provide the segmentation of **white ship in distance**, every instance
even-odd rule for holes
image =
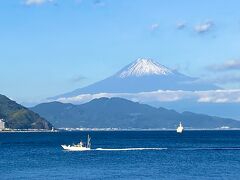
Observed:
[[[91,141],[90,143],[91,139],[89,135],[88,134],[87,143],[85,146],[84,144],[81,140],[78,144],[68,145],[61,145],[64,150],[73,151],[84,151],[91,150]]]
[[[184,129],[184,128],[181,122],[180,123],[176,130],[178,134],[179,133],[182,133]]]

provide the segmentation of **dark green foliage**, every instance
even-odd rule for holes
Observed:
[[[180,121],[184,124],[185,127],[194,128],[216,128],[224,126],[235,127],[240,127],[240,122],[235,120],[210,116],[187,112],[179,113],[173,110],[169,110],[164,108],[157,108],[142,104],[137,103],[127,100],[120,98],[99,98],[101,99],[96,99],[88,103],[80,105],[66,104],[60,103],[58,102],[46,103],[35,106],[32,110],[48,120],[56,127],[70,127],[101,128],[172,128],[176,128]]]
[[[39,115],[28,109],[20,105],[6,97],[7,96],[0,95],[0,118],[2,118],[5,120],[7,129],[8,128],[15,129],[51,129],[52,127],[52,125],[44,119],[39,116]]]

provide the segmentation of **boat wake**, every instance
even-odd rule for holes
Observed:
[[[103,148],[98,148],[93,150],[102,151],[134,151],[149,150],[167,150],[167,148],[124,148],[116,149],[118,148],[114,149],[109,149],[105,148],[107,149]]]
[[[121,148],[119,149],[115,148],[117,149],[108,148],[110,149],[106,148],[100,148],[92,149],[90,150],[103,151],[133,151],[150,150],[164,150],[181,151],[198,151],[213,150],[211,151],[218,150],[223,150],[221,151],[228,150],[240,150],[240,147],[197,147],[195,148]]]
[[[213,150],[211,151],[218,150],[240,150],[240,147],[202,147],[198,148],[179,148],[175,150],[190,151],[194,151],[203,150],[201,151],[209,150]]]
[[[181,148],[98,148],[94,149],[80,150],[75,149],[71,150],[65,150],[68,151],[144,151],[142,150],[148,151],[152,150],[153,151],[167,150],[172,151],[223,151],[232,150],[239,151],[240,149],[240,147],[195,147],[197,148],[188,147],[184,148],[185,147]]]

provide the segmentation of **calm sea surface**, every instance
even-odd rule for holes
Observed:
[[[240,179],[240,131],[185,131],[182,135],[172,131],[119,131],[117,132],[66,132],[44,133],[0,133],[0,179],[65,179],[180,179],[184,180],[191,179],[229,179],[234,180]],[[62,150],[60,144],[70,144],[79,142],[80,138],[85,141],[88,133],[92,138],[92,146],[93,150],[82,152],[70,152]]]

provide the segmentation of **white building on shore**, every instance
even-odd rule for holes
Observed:
[[[5,123],[3,119],[0,119],[0,131],[4,130],[5,128]]]

